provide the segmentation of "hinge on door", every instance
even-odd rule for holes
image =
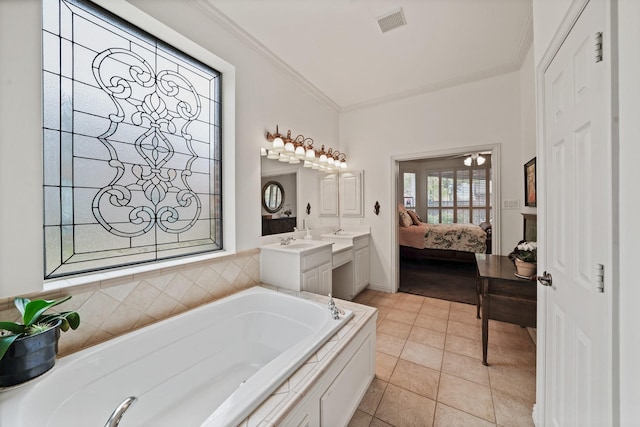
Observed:
[[[604,265],[602,264],[596,264],[595,272],[596,286],[598,292],[603,293],[604,293]]]
[[[603,52],[602,39],[603,35],[602,32],[597,32],[595,35],[595,62],[597,63],[602,61],[603,59]]]

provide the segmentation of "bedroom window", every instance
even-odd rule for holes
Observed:
[[[43,0],[43,98],[45,279],[222,249],[221,76],[219,72],[93,4],[82,0]]]
[[[404,194],[404,206],[408,209],[415,209],[416,205],[416,173],[412,172],[403,172]]]
[[[469,223],[478,224],[490,220],[491,216],[490,196],[491,190],[490,168],[454,168],[442,170],[427,170],[427,223]]]

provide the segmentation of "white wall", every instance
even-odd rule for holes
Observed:
[[[396,202],[391,199],[391,157],[457,148],[500,143],[502,160],[500,166],[502,194],[503,199],[523,199],[523,171],[521,99],[520,72],[513,72],[496,77],[363,109],[340,113],[340,135],[342,147],[351,154],[348,165],[354,169],[361,169],[365,171],[364,223],[371,226],[372,239],[371,254],[371,285],[376,288],[390,290],[392,254],[391,227],[395,226]],[[502,210],[502,251],[508,251],[519,241],[522,231],[522,219],[520,210]],[[377,199],[381,205],[380,216],[373,215],[373,206]],[[342,225],[351,225],[348,220],[343,219]]]
[[[0,195],[2,202],[0,220],[0,295],[7,296],[36,291],[42,289],[42,220],[41,77],[41,0],[2,0],[0,4],[0,118]],[[240,251],[258,247],[261,241],[260,167],[259,147],[267,130],[273,132],[276,125],[313,138],[318,143],[338,147],[338,112],[312,96],[278,67],[230,33],[193,3],[179,0],[165,0],[160,3],[153,0],[131,0],[132,4],[236,67],[235,169],[236,173],[236,249]]]

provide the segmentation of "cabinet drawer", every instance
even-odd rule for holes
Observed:
[[[366,236],[354,239],[353,242],[354,250],[357,250],[369,246],[369,242],[370,238],[368,235]]]
[[[333,255],[333,268],[336,268],[349,262],[353,260],[353,251],[349,249],[338,253]]]
[[[321,251],[309,254],[302,257],[301,264],[301,268],[303,272],[311,268],[313,268],[326,263],[331,263],[332,259],[331,248],[330,246]]]
[[[511,323],[525,327],[536,327],[536,310],[537,304],[535,300],[525,300],[501,296],[489,295],[489,299],[490,313],[489,318],[495,320]]]
[[[519,281],[512,281],[490,280],[489,294],[509,297],[513,297],[528,300],[536,301],[537,297],[537,289],[536,282],[523,280]]]

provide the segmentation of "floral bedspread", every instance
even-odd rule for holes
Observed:
[[[481,227],[471,224],[425,224],[424,245],[425,248],[437,249],[454,250],[467,252],[484,253],[486,249],[486,233]]]

